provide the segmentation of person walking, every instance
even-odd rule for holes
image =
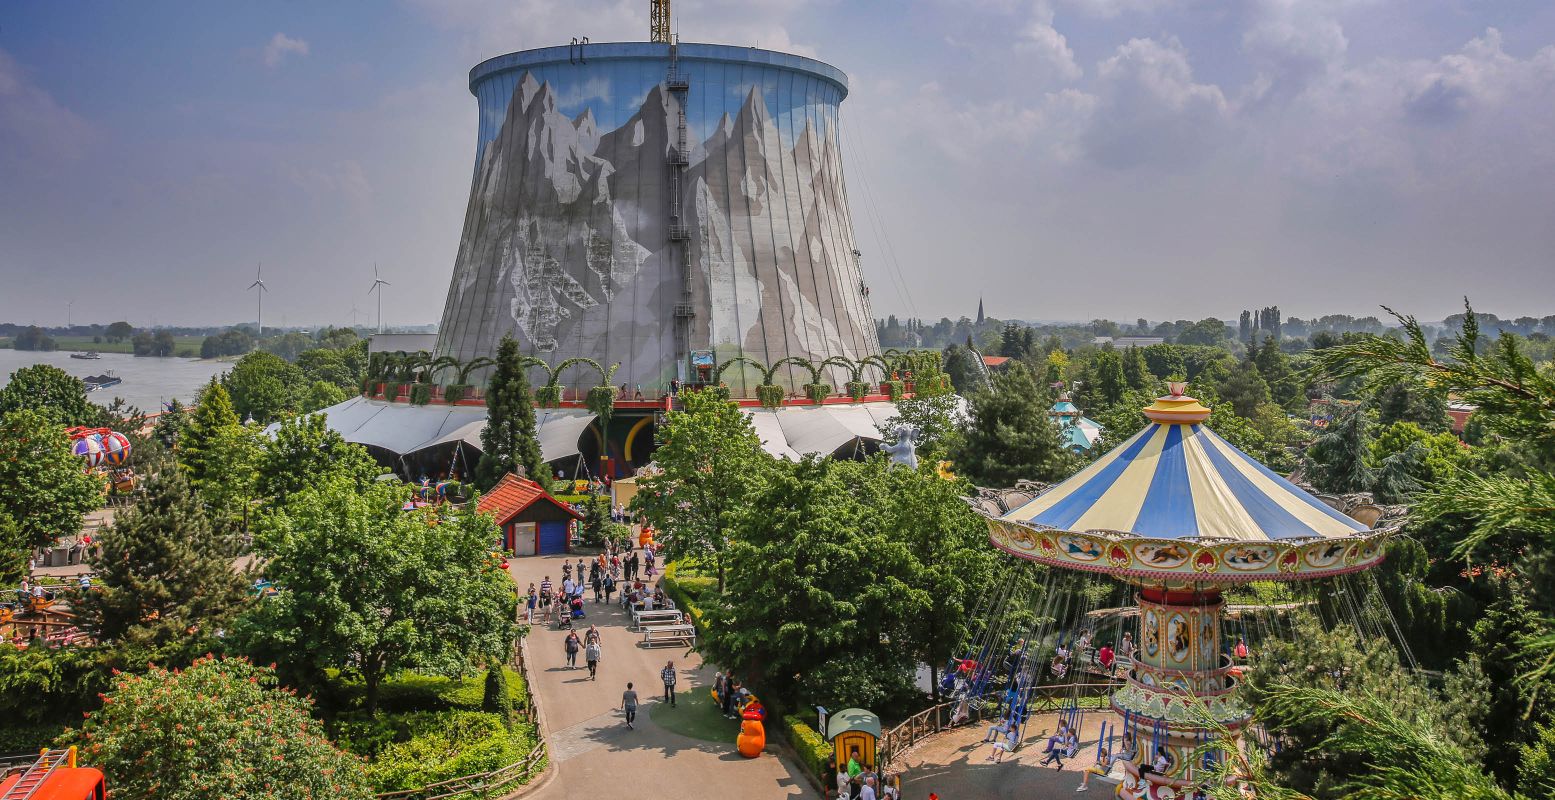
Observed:
[[[534,612],[538,603],[538,594],[535,585],[531,583],[528,589],[526,603],[526,623],[532,623]]]
[[[676,696],[675,689],[677,677],[676,671],[672,661],[667,661],[665,666],[661,672],[661,678],[664,688],[664,700],[669,703],[672,707],[676,707]]]
[[[602,583],[605,599],[607,606],[611,601],[611,594],[615,591],[616,585],[615,579],[612,574],[607,574],[602,578]]]
[[[591,583],[593,591],[595,604],[599,604],[603,595],[603,580],[599,570],[594,570],[591,576]]]
[[[601,652],[601,646],[597,637],[591,636],[588,644],[586,645],[585,652],[586,663],[589,675],[591,681],[597,679],[597,667],[600,660]]]
[[[581,641],[576,631],[569,631],[564,643],[567,665],[569,669],[576,668],[576,663],[577,655],[581,647]]]
[[[633,729],[638,705],[638,696],[633,687],[633,683],[628,682],[622,697],[622,706],[625,716],[626,724],[629,729]]]

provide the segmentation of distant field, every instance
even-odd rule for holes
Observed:
[[[91,337],[68,336],[54,338],[61,352],[94,350],[106,353],[133,353],[133,344],[128,340],[116,343],[102,342],[93,342]],[[200,336],[175,336],[175,356],[199,357],[199,350],[204,338]],[[12,349],[11,338],[0,337],[0,349]]]

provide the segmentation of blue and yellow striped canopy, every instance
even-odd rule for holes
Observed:
[[[1102,530],[1160,539],[1232,539],[1250,541],[1350,537],[1367,532],[1369,527],[1341,513],[1281,477],[1201,424],[1154,423],[1076,474],[1000,519],[1060,531]]]

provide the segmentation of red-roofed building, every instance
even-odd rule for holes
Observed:
[[[569,506],[554,498],[536,483],[509,472],[487,493],[480,497],[476,508],[481,512],[492,514],[502,533],[504,547],[518,556],[567,553],[570,548],[570,534],[573,523],[583,517]]]
[[[1010,357],[984,355],[982,358],[985,366],[991,369],[996,369],[1004,367],[1011,359]]]

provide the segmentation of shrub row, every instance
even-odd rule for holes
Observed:
[[[827,762],[833,757],[833,747],[822,735],[797,716],[790,715],[783,717],[783,725],[786,730],[788,742],[795,752],[800,762],[820,786],[825,786],[830,777]]]

